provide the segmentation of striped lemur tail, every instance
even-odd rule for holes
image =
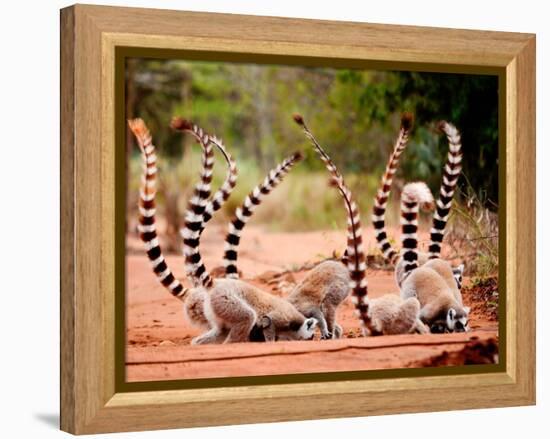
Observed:
[[[430,259],[437,258],[440,256],[442,242],[446,225],[450,212],[454,193],[462,167],[461,139],[460,134],[455,126],[443,120],[439,125],[440,130],[447,136],[449,144],[449,148],[446,162],[443,173],[442,182],[440,189],[439,197],[436,203],[436,209],[433,216],[433,222],[431,231],[430,242],[428,253]]]
[[[204,218],[206,223],[210,220],[215,212],[219,210],[223,206],[230,196],[236,185],[238,172],[235,160],[226,149],[221,139],[214,136],[211,137],[211,141],[224,156],[228,167],[226,178],[223,184],[216,192],[208,203],[205,212]]]
[[[373,209],[371,218],[375,233],[377,244],[385,259],[388,263],[395,264],[400,254],[392,246],[389,240],[385,227],[385,213],[388,200],[394,175],[398,166],[400,157],[407,146],[410,132],[413,125],[413,114],[406,112],[401,115],[401,124],[399,133],[392,153],[389,159],[384,173],[381,180],[381,183],[374,201]]]
[[[205,208],[204,215],[204,220],[201,229],[201,235],[207,222],[212,218],[213,214],[223,206],[230,196],[236,185],[238,173],[236,163],[232,156],[226,149],[222,140],[214,136],[209,137],[211,143],[218,148],[226,160],[228,169],[226,177],[221,187],[219,188],[208,202]],[[171,124],[172,128],[179,131],[185,131],[184,127],[185,125],[184,121],[179,117],[173,117]]]
[[[152,143],[152,137],[147,127],[142,119],[127,120],[129,127],[136,138],[139,146],[142,152],[143,162],[143,173],[141,181],[139,204],[139,222],[138,229],[141,239],[144,243],[148,258],[159,281],[174,297],[184,300],[189,289],[183,287],[179,280],[175,278],[165,260],[160,247],[156,231],[155,214],[156,176],[157,171],[155,147]]]
[[[332,176],[332,183],[337,187],[343,198],[347,215],[347,242],[346,257],[347,265],[350,275],[350,287],[352,290],[352,298],[358,315],[365,329],[372,333],[377,332],[372,329],[371,320],[369,315],[368,286],[366,276],[366,259],[362,242],[362,233],[359,210],[357,205],[353,199],[351,192],[346,185],[342,176],[326,152],[324,151],[306,125],[302,116],[296,113],[293,117],[295,122],[301,126],[306,136],[311,142],[329,172]]]
[[[202,286],[209,288],[213,286],[213,281],[204,264],[201,257],[199,248],[200,238],[205,222],[205,212],[211,192],[211,184],[213,172],[214,158],[211,137],[207,134],[198,126],[186,120],[179,118],[174,118],[171,123],[171,127],[174,129],[191,133],[202,147],[202,168],[200,176],[200,181],[195,186],[193,195],[190,200],[185,215],[184,226],[181,231],[181,235],[183,239],[183,253],[185,257],[185,267],[186,273],[193,283],[195,287]]]
[[[255,210],[264,198],[279,184],[294,165],[304,158],[300,152],[296,152],[287,158],[275,168],[271,170],[262,183],[255,187],[247,196],[241,206],[236,209],[235,213],[235,217],[229,224],[229,229],[226,237],[224,258],[225,274],[226,278],[238,278],[238,271],[236,263],[238,257],[237,248],[239,244],[242,231]]]
[[[419,204],[422,204],[424,208],[429,209],[433,208],[433,196],[427,185],[423,182],[416,182],[405,185],[401,198],[401,221],[402,233],[401,237],[402,243],[402,256],[405,263],[404,269],[405,277],[411,272],[418,267],[418,236],[417,234],[418,226]]]

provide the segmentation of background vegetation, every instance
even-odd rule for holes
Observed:
[[[239,164],[239,180],[236,191],[217,220],[226,220],[248,191],[262,179],[266,172],[285,156],[298,149],[307,153],[306,160],[294,169],[281,187],[272,194],[252,220],[267,227],[288,230],[309,230],[344,226],[346,220],[336,191],[327,190],[327,174],[298,127],[290,120],[293,112],[301,113],[316,136],[331,155],[352,188],[366,220],[374,194],[398,130],[400,113],[406,110],[414,113],[416,120],[412,137],[397,175],[397,186],[392,195],[393,200],[399,200],[399,187],[404,181],[425,180],[437,194],[447,147],[446,140],[436,130],[437,121],[444,119],[453,122],[463,133],[464,170],[460,180],[462,198],[458,205],[461,215],[454,215],[456,235],[465,240],[476,239],[495,230],[484,230],[484,223],[472,236],[464,221],[477,221],[470,206],[474,205],[492,219],[492,228],[498,205],[498,79],[494,76],[382,71],[367,71],[243,64],[132,59],[127,62],[126,102],[127,117],[142,116],[150,127],[159,150],[161,214],[166,220],[166,234],[174,235],[199,168],[199,149],[191,138],[172,131],[167,127],[172,115],[181,115],[223,138]],[[139,153],[129,135],[127,147],[130,166],[129,214],[133,216],[140,170]],[[219,157],[214,180],[220,184],[225,174],[225,166]],[[397,203],[389,208],[389,221],[397,219]]]

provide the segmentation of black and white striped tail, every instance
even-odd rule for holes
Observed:
[[[205,227],[207,222],[211,219],[215,212],[221,208],[229,198],[236,185],[238,174],[236,163],[232,156],[225,147],[222,140],[214,136],[209,136],[209,140],[223,155],[227,163],[228,168],[226,177],[222,185],[208,201],[203,215],[204,219],[201,229],[201,234]],[[171,124],[172,128],[181,131],[186,131],[185,124],[182,124],[182,119],[178,117],[174,117]]]
[[[418,267],[418,227],[419,205],[420,203],[425,206],[433,206],[433,196],[430,190],[424,182],[416,182],[405,185],[401,198],[401,224],[402,232],[401,236],[402,244],[402,257],[404,261],[404,277],[408,276],[409,273]]]
[[[442,121],[439,126],[442,132],[447,136],[449,144],[447,159],[443,172],[442,183],[440,189],[439,197],[436,203],[436,209],[433,216],[433,222],[431,231],[430,244],[428,252],[429,258],[431,259],[440,257],[441,249],[445,228],[449,217],[455,190],[462,167],[461,139],[460,134],[456,127],[448,122]]]
[[[355,306],[357,314],[365,329],[367,329],[372,335],[376,334],[372,327],[369,314],[368,287],[366,276],[366,259],[362,241],[362,234],[359,210],[357,205],[354,201],[351,192],[345,183],[343,177],[338,170],[326,152],[324,151],[308,128],[301,115],[296,114],[293,117],[296,123],[301,126],[307,138],[310,140],[321,159],[332,176],[333,183],[337,187],[343,198],[347,215],[347,240],[346,259],[347,265],[350,275],[350,287],[352,290],[352,300]]]
[[[139,221],[138,230],[140,234],[140,238],[144,242],[146,251],[154,272],[161,284],[174,296],[184,301],[184,299],[189,290],[182,285],[175,277],[167,265],[161,250],[156,232],[155,215],[156,173],[157,173],[155,148],[152,143],[152,139],[150,133],[142,119],[134,119],[128,121],[129,126],[136,138],[142,152],[143,162],[143,172],[140,189],[139,208]]]
[[[385,215],[387,204],[391,189],[393,178],[398,166],[400,157],[407,146],[410,132],[413,124],[413,114],[406,112],[401,115],[401,124],[400,129],[392,154],[391,154],[384,173],[381,180],[381,183],[374,201],[372,214],[371,218],[378,247],[387,262],[395,264],[398,257],[398,253],[392,246],[389,240],[385,227]]]
[[[262,183],[255,187],[246,197],[243,204],[235,210],[235,218],[230,222],[225,244],[224,263],[226,275],[227,278],[238,278],[238,271],[236,263],[238,256],[237,250],[240,240],[241,234],[246,224],[253,214],[254,211],[265,197],[280,183],[293,166],[303,158],[301,152],[295,152],[293,155],[287,158],[267,175]]]
[[[227,174],[224,182],[207,203],[204,214],[204,220],[201,233],[207,222],[212,218],[213,214],[221,208],[229,198],[236,185],[238,173],[236,163],[232,156],[226,149],[221,139],[214,136],[212,136],[209,141],[217,147],[219,151],[223,154],[228,166]]]
[[[202,260],[199,247],[200,243],[200,236],[203,229],[204,219],[204,215],[211,192],[211,184],[213,172],[214,159],[214,155],[210,136],[203,131],[200,127],[186,120],[179,118],[174,118],[171,123],[172,128],[179,130],[186,131],[193,135],[202,148],[202,168],[200,176],[200,181],[196,185],[185,214],[184,226],[181,231],[181,235],[183,239],[183,253],[185,257],[185,268],[187,275],[192,281],[195,286],[203,286],[207,288],[211,287],[213,283],[212,278],[208,272]]]

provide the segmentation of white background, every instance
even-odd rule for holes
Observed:
[[[0,18],[1,45],[0,92],[0,183],[3,195],[0,206],[1,254],[0,277],[1,343],[0,431],[3,437],[56,437],[65,434],[57,431],[59,391],[59,84],[59,8],[71,4],[63,1],[11,1],[3,2]],[[549,365],[548,321],[542,317],[549,304],[548,293],[543,284],[549,258],[542,250],[548,247],[548,231],[541,226],[542,215],[547,214],[548,195],[543,166],[549,162],[548,114],[549,50],[548,14],[542,1],[393,1],[368,2],[340,0],[331,2],[286,0],[267,2],[237,0],[215,1],[107,1],[111,5],[155,7],[160,8],[402,24],[528,32],[537,34],[538,197],[538,281],[537,407],[530,407],[301,422],[123,434],[115,437],[165,437],[208,438],[225,435],[247,438],[306,435],[314,437],[395,437],[400,433],[412,438],[441,436],[447,438],[482,437],[516,438],[538,427],[548,430],[550,410],[548,377]]]

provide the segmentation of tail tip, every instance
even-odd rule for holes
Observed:
[[[170,123],[170,127],[175,130],[181,131],[186,130],[192,130],[193,124],[189,121],[183,118],[178,116],[174,116],[171,121]]]
[[[410,112],[403,112],[401,116],[401,128],[402,128],[407,131],[411,129],[414,123],[414,115]]]
[[[455,136],[460,135],[459,131],[456,127],[456,126],[451,123],[444,120],[441,120],[438,124],[438,129],[443,133],[449,136]]]
[[[431,191],[425,182],[415,182],[406,184],[403,190],[403,195],[409,198],[416,200],[421,206],[425,210],[431,210],[435,207],[433,195]]]
[[[444,120],[442,120],[438,122],[437,127],[438,128],[440,132],[445,133],[448,127],[448,122]]]
[[[298,113],[294,113],[292,116],[294,121],[299,125],[302,126],[304,126],[304,120],[302,116]]]
[[[304,155],[301,151],[297,151],[293,153],[292,157],[295,162],[296,162],[300,161],[304,159]]]
[[[142,118],[135,118],[133,119],[128,119],[127,121],[130,129],[136,137],[141,138],[145,136],[149,135],[149,131]]]

